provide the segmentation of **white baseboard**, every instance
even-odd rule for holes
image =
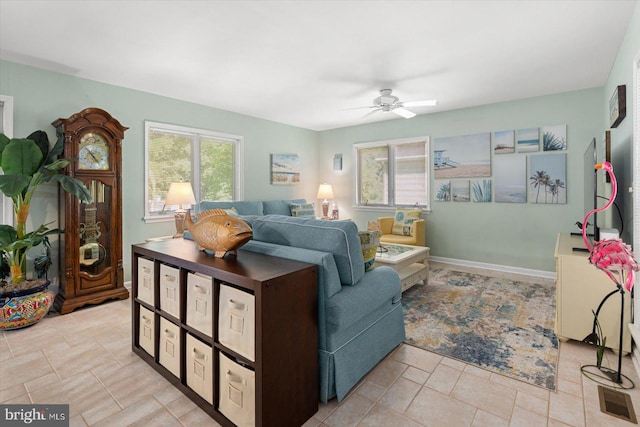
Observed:
[[[431,261],[467,267],[484,269],[529,276],[538,277],[555,280],[556,278],[556,273],[547,271],[528,269],[516,267],[485,263],[473,261],[456,259],[436,256],[430,256],[429,259]]]
[[[631,355],[636,374],[640,376],[640,350],[637,346],[632,344],[632,353]],[[633,343],[637,343],[640,342],[640,326],[634,323],[629,323],[628,326],[631,332]]]
[[[132,282],[130,281],[125,281],[124,283],[124,287],[130,291],[131,291],[132,287]]]

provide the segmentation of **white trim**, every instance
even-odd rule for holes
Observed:
[[[14,101],[12,96],[0,95],[0,104],[2,104],[2,116],[0,119],[2,122],[2,133],[10,138],[14,138]],[[2,197],[2,208],[0,211],[0,216],[2,220],[2,224],[12,225],[14,221],[13,204],[11,199],[3,194],[0,197]]]
[[[430,256],[428,261],[438,262],[460,266],[498,271],[507,273],[523,275],[542,278],[556,280],[556,273],[547,271],[521,268],[480,262],[465,260],[442,257],[434,256]]]
[[[640,253],[640,151],[639,147],[640,143],[640,50],[633,61],[633,91],[631,111],[633,111],[632,138],[632,160],[633,164],[632,168],[633,172],[632,181],[633,217],[633,248],[636,253]],[[632,347],[632,358],[636,373],[640,376],[640,349],[638,346],[640,338],[639,328],[640,318],[638,312],[640,309],[640,293],[636,291],[633,302],[634,310],[632,314],[635,323],[629,324],[633,339],[635,343]]]

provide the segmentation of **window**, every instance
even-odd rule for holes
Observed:
[[[354,157],[356,161],[355,176],[355,184],[356,206],[361,207],[378,207],[417,206],[429,209],[429,139],[425,137],[407,139],[354,144]]]
[[[204,130],[146,121],[145,126],[145,221],[149,222],[173,219],[173,213],[178,207],[164,204],[170,183],[184,181],[191,182],[197,204],[202,200],[224,201],[229,200],[241,200],[243,195],[242,180],[242,137]]]

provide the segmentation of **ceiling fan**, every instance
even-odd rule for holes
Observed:
[[[406,109],[405,107],[435,106],[437,102],[436,100],[425,100],[419,101],[401,102],[397,96],[392,95],[392,89],[380,89],[380,96],[375,98],[373,101],[373,105],[366,107],[359,107],[362,108],[369,108],[374,109],[362,117],[364,118],[379,111],[384,112],[392,112],[400,116],[408,119],[416,116],[416,114]]]

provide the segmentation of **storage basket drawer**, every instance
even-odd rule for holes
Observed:
[[[186,324],[211,337],[212,336],[213,322],[213,302],[212,277],[190,272],[187,277],[187,297]]]
[[[159,363],[169,370],[174,375],[179,378],[180,376],[180,354],[181,350],[180,341],[180,330],[179,326],[174,324],[161,316],[160,321],[159,346]]]
[[[154,346],[155,332],[155,324],[154,313],[140,305],[139,324],[139,346],[152,356],[155,356]]]
[[[180,314],[179,309],[180,305],[179,284],[179,269],[163,264],[160,267],[160,309],[165,312],[178,318]]]
[[[255,425],[255,372],[240,365],[225,355],[220,352],[220,359],[219,382],[220,386],[219,393],[219,410],[223,414],[236,425],[242,427]]]
[[[191,335],[186,334],[186,373],[187,385],[210,404],[213,404],[213,372],[212,349],[210,346],[200,341]]]
[[[140,257],[138,260],[138,281],[137,298],[153,306],[155,304],[154,297],[154,277],[155,279],[154,270],[154,262],[155,261]]]
[[[242,291],[227,285],[220,284],[218,328],[218,336],[219,342],[228,348],[247,358],[253,362],[255,359],[255,304],[253,295]]]

